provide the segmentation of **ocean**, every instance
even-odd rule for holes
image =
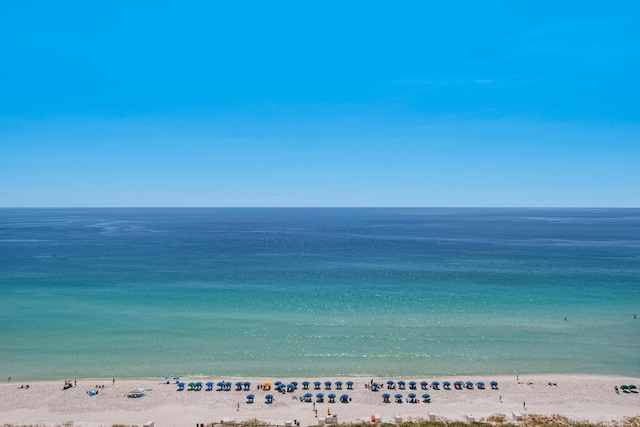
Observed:
[[[296,209],[239,209],[233,208],[155,209],[0,209],[0,374],[17,380],[98,377],[149,377],[171,375],[212,377],[417,376],[518,373],[587,373],[640,375],[640,320],[632,317],[640,312],[640,209]]]

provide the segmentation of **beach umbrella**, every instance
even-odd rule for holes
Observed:
[[[398,394],[400,393],[394,395],[395,400],[396,399],[402,399],[402,394]]]
[[[280,381],[275,381],[274,384],[276,386],[282,384],[282,382]]]
[[[382,396],[385,400],[386,399],[390,398],[390,394],[389,393],[386,393],[382,394]]]
[[[214,385],[215,384],[211,381],[210,381],[206,383],[206,386],[210,388],[212,388]]]
[[[271,394],[267,394],[265,397],[267,403],[271,403],[273,400],[273,395]]]
[[[292,383],[291,383],[287,385],[287,390],[288,392],[292,392],[296,389],[296,385]]]
[[[390,380],[389,380],[385,383],[389,386],[390,386],[394,385],[394,381]]]
[[[298,383],[297,381],[293,381],[290,383],[297,387]]]
[[[379,384],[377,382],[373,382],[371,385],[372,387],[377,388],[379,387]]]
[[[203,383],[201,382],[196,382],[195,387],[198,388],[202,388]]]
[[[308,392],[309,393],[305,393],[304,396],[306,398],[311,398],[313,396],[312,393]]]
[[[420,384],[422,389],[427,389],[428,387],[428,382],[426,381],[421,381],[421,383]]]
[[[424,402],[426,402],[430,401],[430,395],[428,394],[423,394],[422,396],[422,400],[423,398]]]
[[[630,387],[626,385],[622,385],[621,384],[620,389],[624,390],[628,390],[629,388]]]
[[[463,384],[461,381],[455,381],[454,383],[454,387],[457,388],[461,388]]]
[[[329,393],[327,397],[330,399],[335,399],[336,395],[333,393]]]
[[[324,394],[323,393],[320,393],[316,394],[316,397],[318,402],[322,402],[324,397]]]
[[[249,402],[252,403],[255,397],[254,394],[248,394],[246,397]]]
[[[480,389],[484,389],[485,387],[485,383],[481,381],[480,381],[476,383],[476,386]]]
[[[188,387],[193,388],[194,388],[196,384],[194,383],[196,382],[189,382],[188,385]]]
[[[226,382],[225,385],[226,388],[229,389],[231,388],[232,384],[231,382]]]
[[[415,389],[416,388],[416,384],[418,384],[414,381],[410,381],[409,383],[409,387],[412,389]]]
[[[349,399],[349,395],[347,394],[342,394],[340,397],[340,401],[344,403],[348,403]]]
[[[490,385],[493,388],[497,388],[498,386],[498,382],[494,381],[492,381],[491,380]]]
[[[343,382],[341,381],[336,381],[335,384],[337,389],[341,389],[343,384]]]
[[[472,389],[473,387],[473,383],[471,381],[467,381],[465,384],[468,389]]]
[[[245,390],[249,390],[250,388],[251,383],[247,381],[246,381],[243,383],[244,387]]]
[[[270,382],[264,382],[263,385],[263,387],[269,388],[271,384]]]
[[[416,398],[416,394],[414,393],[409,393],[408,396],[410,399],[414,399]]]
[[[310,383],[308,382],[310,381],[304,381],[302,382],[303,388],[304,389],[308,389]]]
[[[442,384],[444,388],[449,388],[451,384],[450,382],[446,381],[445,380]]]
[[[628,386],[629,390],[635,390],[637,389],[636,385],[631,384],[631,385]]]
[[[315,389],[319,389],[321,385],[321,382],[319,381],[315,381],[314,384]]]
[[[346,382],[347,388],[348,389],[352,389],[354,383],[352,382],[354,381],[348,381]]]
[[[326,388],[326,389],[330,389],[332,384],[331,381],[325,381],[324,384]]]
[[[406,381],[398,381],[398,383],[397,383],[400,388],[404,388],[406,383],[404,382]]]

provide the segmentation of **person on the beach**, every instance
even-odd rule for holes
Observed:
[[[77,381],[75,379],[74,381],[74,387],[78,386],[77,385]]]
[[[526,403],[527,402],[523,401],[523,409],[526,410]]]
[[[615,384],[614,389],[617,395],[618,393],[619,395],[619,389],[617,385],[616,386]]]
[[[237,406],[237,410],[238,412],[240,408],[240,404],[238,401]]]

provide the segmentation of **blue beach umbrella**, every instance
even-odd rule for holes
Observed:
[[[314,384],[314,388],[317,389],[319,389],[321,385],[321,382],[320,381],[316,381],[312,384]]]
[[[330,389],[332,384],[332,382],[330,381],[325,381],[324,384],[326,389]]]
[[[254,394],[249,394],[246,396],[246,400],[247,398],[248,403],[253,403],[254,398],[255,398]]]
[[[348,381],[346,382],[347,388],[348,389],[352,389],[354,383],[352,382],[354,381]]]
[[[330,403],[334,403],[335,401],[336,395],[333,393],[329,393],[327,397],[328,397]]]
[[[245,390],[249,390],[250,388],[251,383],[247,381],[246,381],[243,383],[244,387]]]
[[[298,386],[298,382],[296,381],[292,381],[291,384],[293,384],[296,388]]]
[[[485,387],[485,383],[481,381],[480,381],[476,383],[476,386],[480,389],[484,389]]]
[[[324,398],[324,394],[322,393],[317,393],[316,396],[318,402],[322,402]]]
[[[340,397],[340,401],[344,403],[348,403],[349,399],[349,395],[347,394],[342,394]]]
[[[408,396],[410,399],[414,399],[416,398],[416,394],[414,393],[409,393]]]
[[[438,388],[440,384],[438,381],[433,381],[431,384],[434,389],[438,389]]]
[[[418,384],[414,381],[410,381],[409,383],[409,387],[412,389],[415,389],[416,388],[416,384]]]
[[[427,389],[428,387],[428,382],[426,381],[421,381],[421,383],[420,384],[422,389]]]
[[[273,400],[273,396],[272,394],[268,394],[265,396],[266,402],[267,403],[271,403]]]
[[[424,394],[423,393],[422,398],[425,403],[430,402],[430,395],[428,394]]]
[[[402,394],[398,394],[400,393],[394,395],[394,397],[395,399],[400,400],[402,399]]]
[[[229,389],[231,388],[232,384],[231,382],[225,382],[225,388]]]
[[[389,380],[385,383],[389,386],[390,386],[394,385],[394,381],[390,380]]]
[[[405,388],[405,383],[406,385],[405,381],[398,381],[398,383],[397,383],[400,389],[401,388]]]
[[[312,393],[308,392],[309,393],[305,393],[304,396],[305,398],[309,398],[313,397]]]
[[[371,385],[372,387],[377,388],[379,387],[379,384],[377,382],[373,382]]]
[[[465,385],[468,389],[472,389],[473,387],[473,382],[469,381],[468,380],[465,384]]]
[[[336,381],[335,384],[337,389],[341,389],[343,384],[343,382],[341,381]]]
[[[490,384],[491,387],[495,389],[498,387],[498,382],[494,381],[491,381]]]
[[[210,390],[214,385],[215,384],[211,381],[210,381],[206,383],[206,385]]]
[[[308,389],[310,383],[308,382],[310,381],[303,381],[302,383],[303,389],[306,389],[304,390]]]
[[[383,395],[382,393],[382,398],[385,399],[389,399],[391,397],[389,393],[384,393]]]
[[[444,381],[442,384],[444,388],[449,388],[451,385],[451,383],[447,381]]]

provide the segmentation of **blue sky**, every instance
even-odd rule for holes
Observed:
[[[640,207],[640,5],[637,1],[593,2],[510,1],[394,2],[357,1],[253,2],[46,2],[26,1],[3,4],[0,11],[0,206],[609,206]]]

